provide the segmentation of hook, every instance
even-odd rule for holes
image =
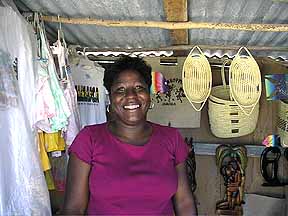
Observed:
[[[62,29],[60,19],[59,13],[57,16],[57,20],[59,24],[59,26],[57,32],[58,36],[57,34],[58,38],[59,42],[61,38],[61,35],[60,35],[62,31],[61,27]]]
[[[59,25],[59,30],[62,30],[62,25],[60,19],[60,15],[58,13],[57,18]]]
[[[87,47],[84,47],[83,50],[83,54],[85,58],[86,55],[86,51]]]

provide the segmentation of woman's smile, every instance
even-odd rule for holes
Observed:
[[[141,107],[140,106],[139,104],[134,104],[132,105],[128,105],[124,106],[124,109],[127,110],[135,110]]]

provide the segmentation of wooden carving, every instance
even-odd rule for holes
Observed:
[[[186,163],[186,168],[188,177],[188,181],[191,189],[193,193],[196,189],[196,185],[197,186],[195,175],[196,169],[195,152],[194,151],[193,140],[192,136],[189,140],[186,136],[185,141],[188,146],[189,150],[188,158],[187,156]]]
[[[216,203],[216,215],[242,215],[243,211],[242,204],[244,204],[244,196],[245,174],[245,170],[247,166],[247,151],[244,146],[234,145],[219,145],[216,150],[216,164],[219,169],[221,174],[223,177],[226,190],[224,198]]]

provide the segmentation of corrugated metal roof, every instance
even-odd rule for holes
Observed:
[[[200,1],[196,0],[190,1],[189,14],[189,19],[198,22],[249,23],[283,24],[288,23],[288,2],[280,2],[269,0],[217,0],[213,1],[205,0]],[[288,47],[288,32],[254,32],[246,31],[224,30],[193,29],[189,31],[189,41],[198,44],[223,45],[263,46],[274,47]],[[217,50],[209,51],[207,49],[205,54],[221,56],[225,54],[229,56],[235,55],[235,51],[225,51]],[[253,52],[254,55],[271,56],[280,56],[286,59],[288,55],[287,53],[273,52]]]
[[[21,11],[37,11],[47,15],[58,15],[66,17],[89,17],[98,19],[117,20],[136,20],[165,21],[166,19],[162,0],[60,0],[15,0],[16,4]],[[264,23],[281,24],[288,23],[288,1],[266,0],[194,0],[188,1],[188,15],[189,21],[198,22],[206,22],[245,23]],[[171,46],[169,31],[157,28],[113,27],[109,27],[86,25],[80,25],[62,24],[66,40],[71,44],[78,44],[85,47],[110,48],[155,48]],[[255,32],[227,30],[193,29],[189,31],[189,44],[216,45],[230,45],[284,47],[288,47],[288,32]],[[288,52],[253,52],[254,55],[280,57],[288,60]],[[221,56],[225,54],[229,56],[235,55],[235,51],[212,50],[205,50],[205,54],[212,56],[214,55]],[[59,25],[55,23],[46,23],[46,27],[51,39],[55,40],[56,33]]]

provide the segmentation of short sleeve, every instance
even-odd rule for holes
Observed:
[[[175,139],[175,165],[177,165],[185,161],[188,155],[188,147],[180,133],[176,128]]]
[[[92,147],[93,145],[89,129],[89,127],[84,127],[78,134],[74,140],[68,151],[70,153],[68,154],[74,153],[78,159],[79,159],[91,165],[92,161],[93,149]]]

